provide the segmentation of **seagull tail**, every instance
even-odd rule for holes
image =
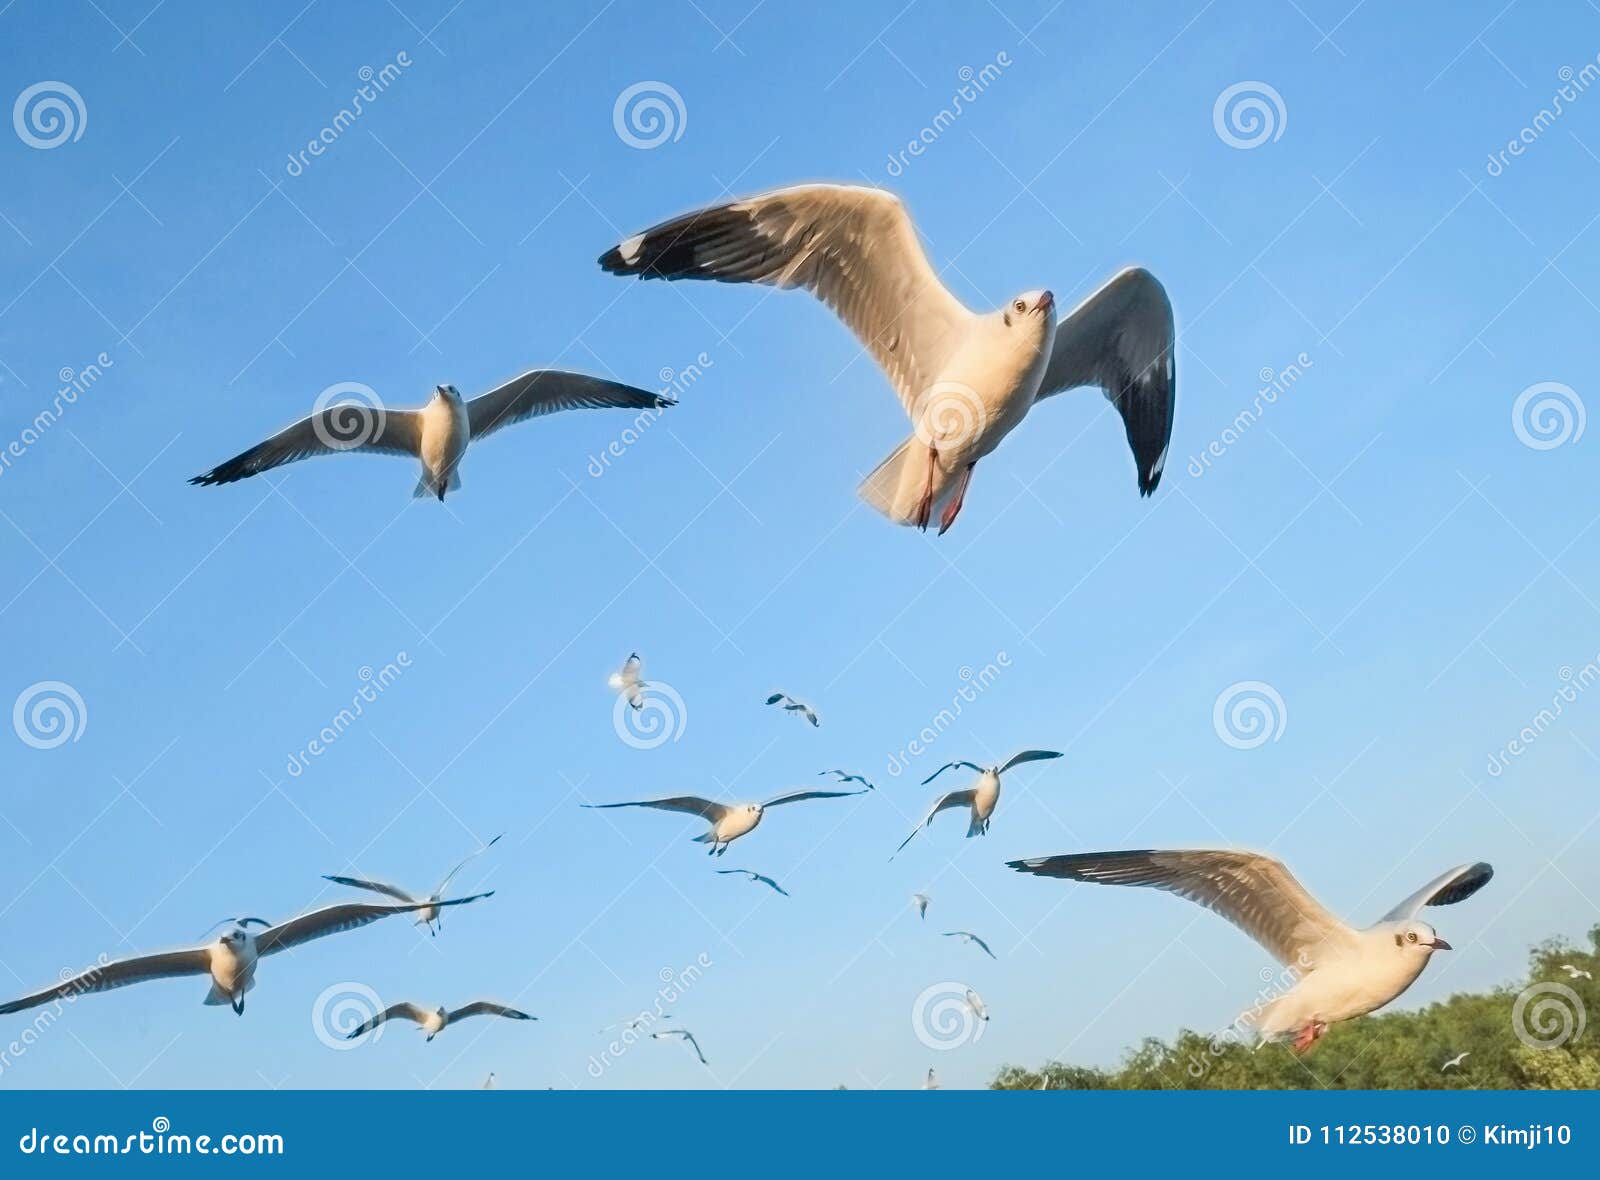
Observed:
[[[203,1002],[204,1006],[219,1006],[228,1005],[233,1002],[232,997],[226,992],[222,990],[213,982],[207,995]]]
[[[921,498],[926,486],[928,457],[926,445],[914,435],[908,438],[877,466],[858,486],[857,493],[862,500],[896,524],[909,525],[914,523]],[[941,466],[936,466],[934,472],[934,513],[958,486],[959,481],[951,479]]]

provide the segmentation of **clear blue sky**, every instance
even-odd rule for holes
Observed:
[[[83,100],[82,137],[42,150],[0,133],[0,444],[9,445],[103,351],[104,376],[0,472],[1,707],[46,680],[72,685],[88,712],[79,738],[49,750],[0,741],[0,992],[21,994],[95,958],[188,943],[224,915],[284,916],[339,895],[318,874],[354,871],[423,887],[494,832],[509,834],[459,882],[498,890],[429,939],[396,920],[265,962],[244,1018],[202,1006],[203,980],[167,981],[81,1001],[0,1074],[0,1086],[473,1086],[492,1069],[506,1086],[908,1086],[934,1065],[947,1086],[981,1086],[1001,1062],[1110,1062],[1142,1035],[1223,1026],[1252,997],[1267,956],[1226,924],[1169,897],[1020,878],[1005,858],[1106,847],[1236,844],[1274,851],[1331,907],[1365,922],[1450,864],[1492,860],[1494,885],[1437,922],[1460,951],[1429,968],[1404,1005],[1515,978],[1533,941],[1580,934],[1598,918],[1600,695],[1582,695],[1497,777],[1486,764],[1600,648],[1594,433],[1545,450],[1519,442],[1512,411],[1523,389],[1557,381],[1594,406],[1600,94],[1585,90],[1502,166],[1488,163],[1600,49],[1600,16],[1487,5],[1057,5],[1048,0],[896,7],[710,0],[505,11],[473,0],[310,5],[242,14],[188,1],[15,2],[0,15],[5,103],[38,81],[67,82]],[[593,261],[620,235],[715,198],[816,177],[890,184],[905,198],[951,288],[978,308],[1044,285],[1070,305],[1125,263],[1144,263],[1166,283],[1180,325],[1178,419],[1162,487],[1141,502],[1119,423],[1092,391],[1056,399],[982,464],[958,526],[941,540],[891,528],[855,501],[854,484],[907,433],[901,408],[848,333],[807,297],[716,285],[623,283]],[[413,469],[389,458],[314,461],[219,490],[183,481],[304,414],[326,386],[360,381],[402,406],[446,380],[470,394],[529,365],[568,366],[651,387],[706,354],[704,377],[599,479],[586,469],[628,419],[594,411],[518,426],[469,455],[459,498],[412,504]],[[582,812],[578,803],[682,792],[761,799],[833,765],[872,773],[877,795],[785,809],[715,864],[769,872],[793,897],[712,874],[691,819],[648,812]],[[393,1001],[515,1000],[542,1023],[462,1026],[427,1046],[408,1028],[352,1052],[330,1053],[310,1027],[318,994],[348,980]],[[1067,754],[1011,775],[988,838],[966,841],[953,815],[886,860],[934,792],[914,783],[949,757],[993,762],[1026,745]],[[637,1046],[594,1082],[599,1027],[651,1003],[661,969],[712,961],[674,1010],[711,1057],[710,1075],[675,1043]],[[617,739],[605,676],[633,648],[685,704],[680,740],[638,751]],[[980,1042],[933,1053],[912,1034],[912,1001],[941,980],[977,988],[993,1014]],[[613,103],[638,81],[666,82],[682,97],[679,138],[636,149],[613,130]],[[1257,680],[1285,702],[1278,740],[1234,749],[1212,727],[1218,694]],[[1217,97],[1240,81],[1272,88],[1276,139],[1236,149],[1213,126]],[[887,762],[999,652],[1010,664],[906,775]],[[401,651],[411,665],[298,777],[285,764]],[[413,64],[295,176],[288,161],[400,52]],[[896,175],[887,162],[1000,53],[1011,64]],[[1289,364],[1302,373],[1199,477],[1188,467]],[[760,707],[778,687],[816,702],[819,731]],[[936,934],[962,927],[990,940],[998,963]],[[908,908],[915,889],[934,897],[925,926]]]

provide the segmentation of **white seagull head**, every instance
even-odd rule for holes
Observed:
[[[1431,925],[1417,920],[1378,923],[1371,933],[1392,939],[1394,945],[1402,955],[1426,960],[1434,951],[1454,949],[1450,943],[1439,937]]]
[[[463,401],[462,396],[457,388],[453,384],[447,383],[436,385],[436,396],[445,399],[459,403]]]

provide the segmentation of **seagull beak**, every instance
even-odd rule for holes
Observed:
[[[1047,290],[1042,293],[1037,302],[1036,307],[1041,313],[1047,312],[1054,307],[1054,298],[1052,292]]]
[[[1447,941],[1436,936],[1433,941],[1429,944],[1432,950],[1450,950],[1455,949]]]

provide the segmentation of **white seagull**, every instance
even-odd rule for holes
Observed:
[[[1587,979],[1593,979],[1592,974],[1588,971],[1571,964],[1561,964],[1561,969],[1567,973],[1569,978],[1576,979],[1580,978]]]
[[[908,835],[896,851],[900,851],[943,810],[958,807],[970,807],[969,838],[986,834],[1000,795],[1002,775],[1017,765],[1062,757],[1057,751],[1025,750],[1015,755],[1003,764],[993,767],[983,767],[967,761],[948,762],[922,782],[925,786],[945,770],[960,767],[979,772],[979,778],[973,787],[948,793],[936,800],[924,818]]]
[[[767,696],[765,703],[769,706],[781,703],[784,711],[796,714],[806,720],[814,727],[818,727],[820,723],[819,717],[811,706],[792,697],[785,693],[777,692]]]
[[[496,1074],[491,1070],[480,1088],[484,1090],[490,1090],[495,1088],[495,1082]]]
[[[658,799],[600,804],[582,804],[585,808],[604,809],[627,807],[642,807],[681,812],[698,815],[710,822],[711,828],[707,833],[694,838],[694,842],[709,844],[708,854],[722,855],[733,840],[754,830],[760,823],[766,809],[785,804],[814,799],[838,798],[865,794],[865,791],[820,791],[803,790],[784,793],[761,803],[725,804],[694,796],[683,796]]]
[[[420,409],[393,410],[356,401],[335,402],[188,482],[203,486],[234,482],[303,458],[348,452],[379,453],[410,456],[420,461],[422,472],[413,494],[416,498],[435,496],[440,500],[461,486],[457,468],[469,444],[503,427],[541,415],[577,408],[659,409],[676,404],[671,398],[590,376],[554,370],[530,370],[467,402],[453,384],[439,384],[429,402]]]
[[[1013,869],[1038,875],[1111,885],[1150,886],[1187,898],[1227,918],[1275,956],[1297,979],[1291,988],[1248,1017],[1262,1041],[1294,1036],[1293,1049],[1303,1053],[1333,1024],[1379,1010],[1402,994],[1422,972],[1434,952],[1452,948],[1430,925],[1415,918],[1424,907],[1454,904],[1472,896],[1492,878],[1493,868],[1484,862],[1462,865],[1445,872],[1393,908],[1375,925],[1359,930],[1336,917],[1311,896],[1278,860],[1257,853],[1216,850],[1140,850],[1052,856],[1007,862]]]
[[[274,925],[258,918],[246,918],[214,940],[202,946],[141,956],[97,966],[58,984],[0,1006],[0,1016],[20,1011],[55,1000],[71,998],[87,993],[105,991],[153,979],[195,975],[209,976],[212,984],[204,1002],[207,1006],[229,1004],[242,1016],[245,994],[254,987],[258,959],[331,934],[350,930],[392,915],[417,912],[429,904],[442,907],[465,904],[477,898],[457,898],[428,903],[389,904],[341,902]],[[264,927],[258,934],[250,931],[251,924]]]
[[[985,1022],[989,1021],[988,1009],[981,998],[975,990],[967,988],[965,992],[964,999],[967,1006],[979,1019]]]
[[[833,775],[840,783],[856,782],[870,790],[875,789],[874,784],[863,775],[838,769],[832,769],[819,772],[819,776]]]
[[[921,1088],[925,1090],[936,1090],[941,1088],[934,1068],[930,1067]]]
[[[1450,1059],[1444,1062],[1441,1067],[1441,1072],[1447,1071],[1453,1068],[1458,1068],[1465,1059],[1470,1055],[1470,1051],[1465,1051]]]
[[[650,1033],[651,1039],[659,1039],[673,1037],[683,1038],[694,1051],[702,1064],[709,1064],[695,1038],[690,1031],[682,1029],[669,1029]]]
[[[498,842],[504,833],[497,835],[454,867],[427,896],[415,896],[391,884],[372,880],[344,876],[324,875],[323,879],[339,884],[380,893],[406,903],[419,903],[417,923],[427,927],[431,935],[436,935],[436,928],[442,928],[439,910],[439,900],[451,880],[471,861]],[[494,895],[492,890],[462,900],[473,900]]]
[[[627,659],[618,671],[612,673],[608,678],[608,684],[615,691],[626,698],[630,706],[636,710],[643,708],[643,690],[647,683],[642,678],[642,663],[638,653],[634,651]]]
[[[925,920],[926,912],[931,899],[929,896],[923,893],[918,892],[911,895],[912,906],[918,911],[919,917]]]
[[[516,1009],[488,1001],[475,1001],[453,1011],[441,1006],[431,1009],[407,1002],[397,1003],[378,1013],[347,1034],[345,1039],[356,1039],[392,1019],[405,1019],[416,1023],[426,1035],[425,1040],[429,1042],[449,1025],[476,1015],[488,1015],[523,1021],[534,1020],[538,1018]]]
[[[913,434],[866,478],[857,493],[893,521],[925,528],[941,504],[940,533],[948,529],[959,513],[975,462],[992,452],[1040,400],[1079,386],[1098,386],[1119,412],[1134,459],[1140,495],[1153,493],[1161,477],[1172,430],[1175,384],[1173,311],[1162,286],[1146,269],[1124,269],[1059,322],[1050,290],[1025,291],[994,311],[974,314],[942,284],[922,248],[914,224],[899,199],[881,188],[805,183],[682,215],[628,238],[599,257],[608,273],[645,278],[693,278],[807,289],[840,317],[883,369],[911,420]]]
[[[957,937],[969,944],[975,944],[993,959],[997,958],[985,941],[974,934],[965,931],[944,932],[943,937]]]
[[[791,896],[775,880],[762,874],[746,869],[726,869],[715,871],[720,875],[743,875],[752,882],[764,884],[783,896]]]

